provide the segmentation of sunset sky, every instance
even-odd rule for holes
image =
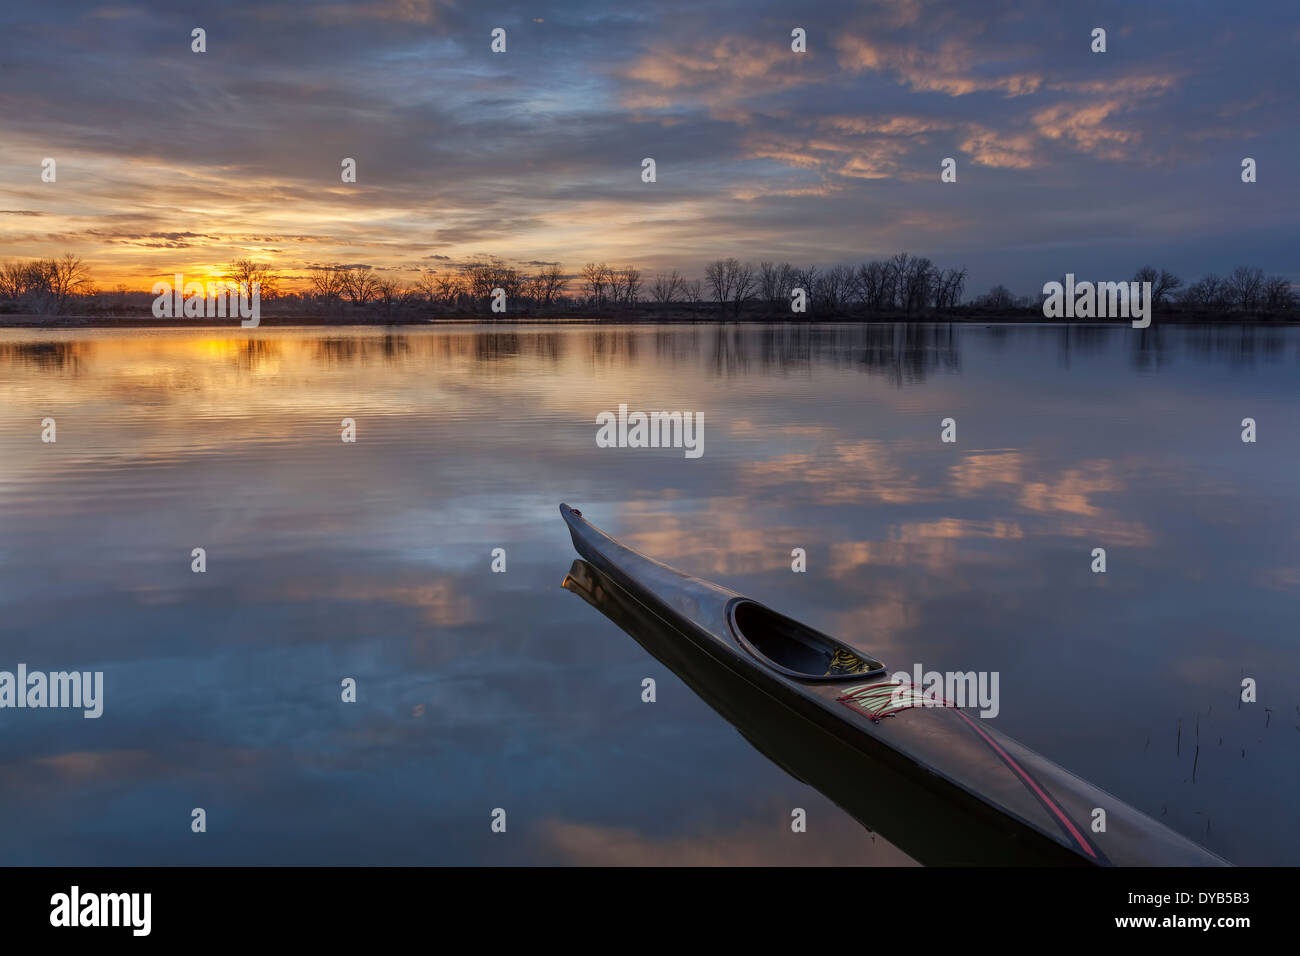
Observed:
[[[701,275],[705,261],[724,256],[833,265],[907,251],[970,270],[968,295],[1000,282],[1025,295],[1067,270],[1092,279],[1126,278],[1146,262],[1189,278],[1247,263],[1300,282],[1297,95],[1300,27],[1293,0],[1249,4],[1000,2],[928,3],[447,2],[406,0],[347,3],[43,3],[9,4],[0,19],[0,261],[77,252],[90,262],[97,286],[146,288],[157,276],[220,274],[224,262],[244,256],[272,263],[290,278],[325,263],[367,264],[403,280],[489,253],[529,266],[559,261],[572,273],[590,259]],[[1107,28],[1108,53],[1090,53],[1090,32]],[[1240,182],[1241,159],[1257,159],[1259,182]],[[358,183],[340,182],[342,158],[357,159]],[[956,184],[938,179],[943,157],[958,160]],[[793,27],[807,30],[808,53],[790,52]],[[658,182],[641,182],[641,158],[656,158]],[[489,50],[493,27],[507,29],[507,53]],[[206,54],[189,49],[195,26],[207,30]],[[40,181],[45,156],[57,161],[57,183]]]

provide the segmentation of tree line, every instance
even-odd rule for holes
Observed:
[[[907,318],[971,308],[992,312],[1040,308],[1042,296],[1017,297],[1002,285],[966,301],[967,268],[941,268],[927,258],[903,253],[857,265],[803,266],[764,260],[756,264],[731,257],[707,263],[702,278],[687,278],[678,269],[645,276],[636,266],[589,262],[574,274],[553,262],[531,272],[493,256],[479,257],[443,271],[423,270],[411,282],[361,263],[311,266],[305,276],[286,277],[272,266],[243,257],[228,264],[222,278],[238,284],[260,283],[261,301],[289,312],[360,313],[367,315],[488,313],[496,289],[504,291],[507,315],[534,312],[663,312],[675,309],[734,318],[746,315],[789,316],[798,289],[806,303],[804,318],[886,314]],[[1153,308],[1217,313],[1295,311],[1298,297],[1288,280],[1242,265],[1223,277],[1211,273],[1188,285],[1168,271],[1144,265],[1132,277],[1137,282],[1151,281]],[[94,289],[86,262],[70,252],[61,257],[0,264],[0,310],[59,314],[79,308],[105,312],[131,296],[123,285],[111,294]]]
[[[1166,310],[1174,306],[1184,311],[1210,313],[1251,312],[1283,313],[1296,310],[1300,300],[1291,283],[1282,276],[1266,277],[1262,269],[1239,265],[1224,278],[1212,273],[1190,284],[1185,284],[1181,278],[1167,271],[1144,265],[1135,272],[1131,280],[1139,283],[1150,282],[1153,310]],[[1005,286],[997,285],[988,293],[974,300],[973,305],[993,309],[1037,308],[1044,297],[1015,297]],[[1055,280],[1064,284],[1064,275]]]
[[[68,251],[62,257],[33,260],[25,263],[11,262],[0,264],[0,302],[20,307],[37,314],[57,314],[66,311],[73,301],[95,293],[85,261]]]

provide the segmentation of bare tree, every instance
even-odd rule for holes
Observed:
[[[610,304],[617,306],[623,302],[625,294],[623,286],[623,274],[621,270],[610,269],[606,277],[609,293],[609,298]]]
[[[967,276],[967,271],[964,267],[960,269],[949,269],[938,274],[935,296],[935,305],[938,310],[951,310],[960,304]]]
[[[937,268],[934,270],[932,294],[935,310],[943,310],[947,308],[948,286],[951,270],[941,270]]]
[[[1249,311],[1257,308],[1264,282],[1264,276],[1261,269],[1238,266],[1230,275],[1226,281],[1232,304],[1241,311]]]
[[[888,276],[892,280],[893,298],[902,309],[909,315],[915,311],[923,310],[930,301],[934,279],[934,269],[930,259],[914,257],[904,252],[897,254],[889,261]]]
[[[23,273],[20,267],[14,263],[7,262],[0,265],[0,300],[15,301],[19,296],[19,284],[22,280]]]
[[[743,305],[752,298],[756,287],[755,271],[752,263],[747,262],[742,264],[736,262],[735,269],[735,280],[733,284],[733,313],[738,317]]]
[[[723,260],[717,260],[706,267],[706,279],[715,302],[719,304],[721,310],[725,313],[729,304],[734,316],[738,317],[743,304],[752,298],[756,285],[755,271],[752,263],[742,263],[733,257]]]
[[[340,303],[344,292],[342,267],[334,265],[312,267],[309,271],[309,283],[315,298],[328,308],[332,308]]]
[[[766,260],[760,260],[758,268],[758,296],[770,307],[774,307],[780,295],[778,279],[778,269],[774,262]]]
[[[539,302],[545,307],[549,307],[556,303],[563,293],[566,281],[560,264],[554,263],[542,270],[538,277],[540,281],[539,290]]]
[[[398,309],[408,309],[415,310],[430,303],[430,299],[426,292],[413,285],[401,288],[397,302]]]
[[[48,292],[48,260],[38,260],[26,263],[6,263],[0,270],[0,297],[18,304],[28,300],[33,296]]]
[[[1185,306],[1218,309],[1227,308],[1229,291],[1223,279],[1213,274],[1209,274],[1188,286],[1181,297],[1181,301]]]
[[[508,302],[513,302],[524,297],[527,277],[517,269],[500,263],[496,268],[493,290],[499,288],[504,291]]]
[[[684,280],[682,285],[683,293],[683,301],[693,304],[697,304],[703,300],[704,292],[704,282],[700,279],[694,279],[692,280]]]
[[[509,297],[511,289],[506,286],[517,284],[517,273],[510,275],[514,270],[509,270],[501,260],[494,257],[487,257],[468,262],[461,267],[461,273],[466,292],[474,301],[477,306],[482,307],[490,300],[495,288],[505,288]]]
[[[52,260],[43,259],[7,266],[5,283],[9,297],[16,303],[37,313],[51,312],[55,309],[56,303],[51,287]]]
[[[279,295],[279,275],[270,264],[256,262],[248,258],[241,258],[228,263],[223,279],[235,284],[241,290],[247,290],[250,295],[254,284],[257,284],[261,300],[271,300]]]
[[[990,291],[976,300],[976,304],[985,308],[1006,309],[1014,308],[1017,304],[1017,298],[1004,286],[999,284],[994,286]]]
[[[449,307],[454,307],[466,290],[463,277],[455,274],[448,273],[438,277],[436,284],[439,301]]]
[[[44,260],[45,281],[53,301],[53,311],[57,313],[64,312],[71,298],[78,295],[88,295],[93,293],[88,265],[81,258],[70,252],[65,252],[61,258]]]
[[[435,270],[429,270],[419,274],[413,285],[412,291],[417,299],[432,305],[439,300],[439,278]]]
[[[1282,277],[1275,276],[1267,279],[1263,286],[1261,294],[1265,309],[1272,312],[1291,311],[1296,308],[1297,296],[1290,282]]]
[[[1183,283],[1182,279],[1165,270],[1161,270],[1159,278],[1152,288],[1153,302],[1153,307],[1159,307],[1173,298],[1178,289],[1182,287]]]
[[[377,293],[377,279],[369,265],[339,266],[342,287],[341,291],[351,302],[355,306],[364,306],[374,299]]]
[[[642,280],[640,270],[631,265],[627,265],[620,271],[620,285],[624,306],[635,306],[640,299]]]
[[[728,269],[727,260],[720,259],[706,265],[705,272],[705,279],[709,287],[713,299],[725,312],[725,307],[731,296],[731,290],[732,272]]]
[[[403,289],[397,281],[389,278],[376,278],[374,282],[374,298],[382,307],[385,314],[391,314],[402,298]]]
[[[604,296],[604,291],[608,282],[609,267],[604,263],[589,263],[582,268],[582,277],[585,290],[591,299],[596,309],[601,308]]]
[[[905,282],[906,300],[906,310],[909,315],[914,311],[920,312],[926,310],[933,299],[933,290],[937,271],[930,260],[924,257],[912,258]]]
[[[775,263],[768,261],[760,262],[757,280],[758,296],[767,303],[769,307],[775,310],[788,304],[790,291],[793,285],[792,278],[793,270],[789,263]]]
[[[535,274],[521,274],[522,295],[535,308],[540,306],[543,298],[545,281],[543,276],[540,272]]]
[[[470,299],[474,306],[481,309],[489,304],[494,295],[494,290],[501,288],[510,302],[523,298],[526,293],[527,276],[495,255],[475,259],[460,266],[459,275],[459,294]]]
[[[462,282],[466,295],[477,304],[481,305],[491,294],[491,289],[495,286],[493,271],[489,263],[481,261],[473,261],[462,264],[460,268]]]
[[[869,310],[879,312],[892,308],[892,285],[890,280],[888,263],[878,261],[873,261],[859,267],[857,277],[860,296]]]
[[[667,273],[659,273],[654,279],[650,286],[650,296],[657,304],[669,304],[684,296],[685,292],[685,282],[677,269]]]
[[[812,291],[812,296],[817,304],[817,309],[833,313],[845,307],[854,295],[857,284],[855,273],[852,267],[845,265],[837,265],[823,272]]]
[[[907,308],[907,289],[909,274],[913,267],[913,259],[906,251],[894,255],[888,262],[887,279],[891,288],[891,300],[899,308]]]
[[[1157,271],[1154,267],[1144,266],[1135,273],[1133,281],[1140,283],[1151,282],[1151,303],[1153,308],[1159,308],[1166,302],[1173,298],[1174,293],[1183,285],[1182,280],[1166,270]]]
[[[615,298],[614,294],[614,290],[617,280],[614,268],[604,263],[600,263],[598,268],[600,269],[600,277],[603,288],[609,290],[609,299]]]
[[[74,297],[95,295],[88,267],[84,260],[69,251],[60,257],[35,260],[25,263],[6,263],[0,270],[0,299],[5,299],[29,308],[38,313],[58,313],[66,311]]]

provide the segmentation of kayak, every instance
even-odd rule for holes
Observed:
[[[1226,866],[1227,861],[995,729],[978,711],[915,693],[869,653],[775,611],[730,589],[680,572],[623,545],[588,522],[579,511],[559,505],[579,556],[563,584],[610,618],[678,676],[778,766],[818,790],[859,821],[925,865]]]

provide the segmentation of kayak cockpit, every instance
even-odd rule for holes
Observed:
[[[789,676],[804,680],[828,681],[883,673],[885,668],[882,663],[864,656],[841,642],[751,600],[738,598],[728,605],[727,619],[733,636],[742,647],[766,665]]]

